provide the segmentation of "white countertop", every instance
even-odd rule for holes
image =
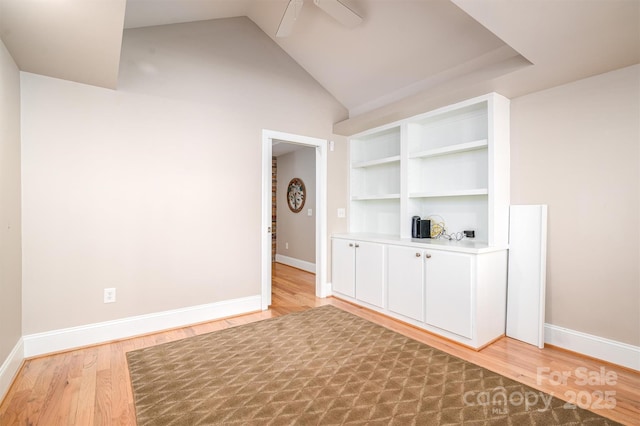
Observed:
[[[459,241],[452,241],[444,239],[421,239],[401,238],[395,235],[360,233],[350,233],[348,234],[333,234],[331,238],[347,239],[413,247],[424,249],[434,249],[475,254],[487,253],[509,249],[507,245],[490,246],[484,242],[481,242],[469,239],[463,239]]]

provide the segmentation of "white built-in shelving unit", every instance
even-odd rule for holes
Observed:
[[[410,238],[412,216],[426,217],[435,215],[444,219],[448,233],[473,229],[476,233],[476,241],[483,242],[490,246],[507,243],[509,195],[509,100],[494,93],[442,108],[361,133],[351,138],[351,210],[350,233],[385,234]]]
[[[332,237],[332,291],[334,295],[438,334],[478,350],[503,335],[505,328],[509,199],[509,101],[495,92],[363,132],[350,138],[350,232]],[[445,222],[447,233],[474,230],[477,238],[454,241],[410,238],[412,216],[435,217]]]
[[[351,141],[351,225],[353,232],[367,232],[371,229],[375,229],[382,234],[395,234],[398,230],[397,224],[400,220],[401,176],[401,129],[397,126],[391,126]]]

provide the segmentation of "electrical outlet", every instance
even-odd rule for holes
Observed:
[[[112,303],[116,302],[116,289],[114,288],[105,288],[104,291],[104,303]]]
[[[288,243],[287,241],[285,244],[285,249],[288,249],[289,248]]]
[[[307,214],[308,216],[312,216],[313,215],[312,210],[313,209],[308,209]]]
[[[346,216],[346,212],[345,208],[338,208],[337,210],[337,214],[338,218],[345,218]]]

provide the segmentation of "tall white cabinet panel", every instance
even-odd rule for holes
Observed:
[[[384,253],[384,246],[381,244],[365,242],[355,242],[356,259],[355,266],[356,273],[355,298],[361,301],[380,307],[384,307],[384,274],[385,270]]]
[[[333,291],[338,292],[347,296],[355,297],[355,244],[353,241],[340,239],[332,239],[332,287]]]
[[[507,323],[506,332],[508,336],[528,343],[543,348],[544,342],[546,267],[547,205],[513,205],[510,212],[510,245],[508,263],[508,278]]]
[[[410,247],[394,246],[388,246],[388,309],[398,314],[420,321],[424,321],[424,254],[422,250]]]
[[[467,254],[431,250],[427,253],[431,255],[426,264],[426,323],[467,338],[472,338],[472,285],[474,281],[474,265],[475,257]]]

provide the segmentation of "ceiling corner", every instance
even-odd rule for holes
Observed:
[[[0,0],[0,36],[20,69],[24,71],[101,87],[115,89],[117,85],[126,0],[93,1],[77,0],[55,1],[15,0]]]

